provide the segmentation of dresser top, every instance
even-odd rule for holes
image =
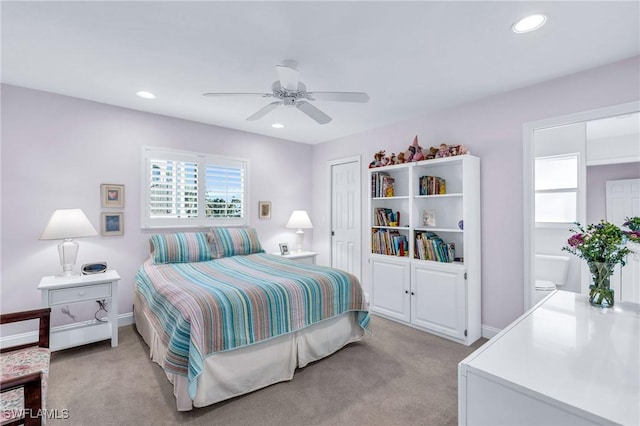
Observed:
[[[549,398],[552,403],[558,402],[599,417],[621,424],[640,424],[640,316],[638,305],[622,303],[609,309],[603,309],[591,306],[585,296],[558,290],[543,302],[526,313],[471,355],[461,362],[466,369],[529,394],[534,393],[543,398]]]

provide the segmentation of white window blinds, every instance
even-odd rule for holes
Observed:
[[[153,158],[149,160],[151,165],[150,174],[151,182],[149,190],[149,205],[151,218],[186,218],[198,216],[198,165],[192,162],[176,161],[157,158]]]
[[[244,214],[244,169],[238,165],[217,165],[207,164],[205,173],[206,189],[205,195],[206,203],[205,214],[207,218],[241,218]]]
[[[143,228],[160,227],[227,225],[248,225],[246,210],[246,185],[248,161],[212,155],[148,148],[144,148],[144,181],[145,195],[143,201]]]

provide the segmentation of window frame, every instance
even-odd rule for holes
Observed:
[[[141,205],[141,229],[174,228],[186,228],[220,226],[249,226],[249,192],[248,188],[249,174],[249,159],[243,158],[158,147],[142,146]],[[151,168],[150,159],[158,159],[159,155],[163,159],[174,161],[184,161],[196,163],[198,167],[198,183],[202,182],[202,185],[198,184],[197,192],[198,206],[197,216],[192,217],[152,218],[150,213],[151,209],[150,202]],[[227,167],[235,163],[240,163],[243,169],[242,192],[242,216],[226,218],[206,218],[206,165],[218,165]]]

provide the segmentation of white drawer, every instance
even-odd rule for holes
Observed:
[[[50,305],[54,305],[89,300],[104,298],[111,298],[111,283],[105,283],[103,284],[80,286],[68,288],[51,290],[49,292],[49,301]]]

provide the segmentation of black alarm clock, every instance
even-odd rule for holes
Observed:
[[[97,262],[95,263],[91,263],[82,265],[81,270],[82,275],[86,275],[102,273],[106,272],[107,268],[107,263],[105,262]]]

